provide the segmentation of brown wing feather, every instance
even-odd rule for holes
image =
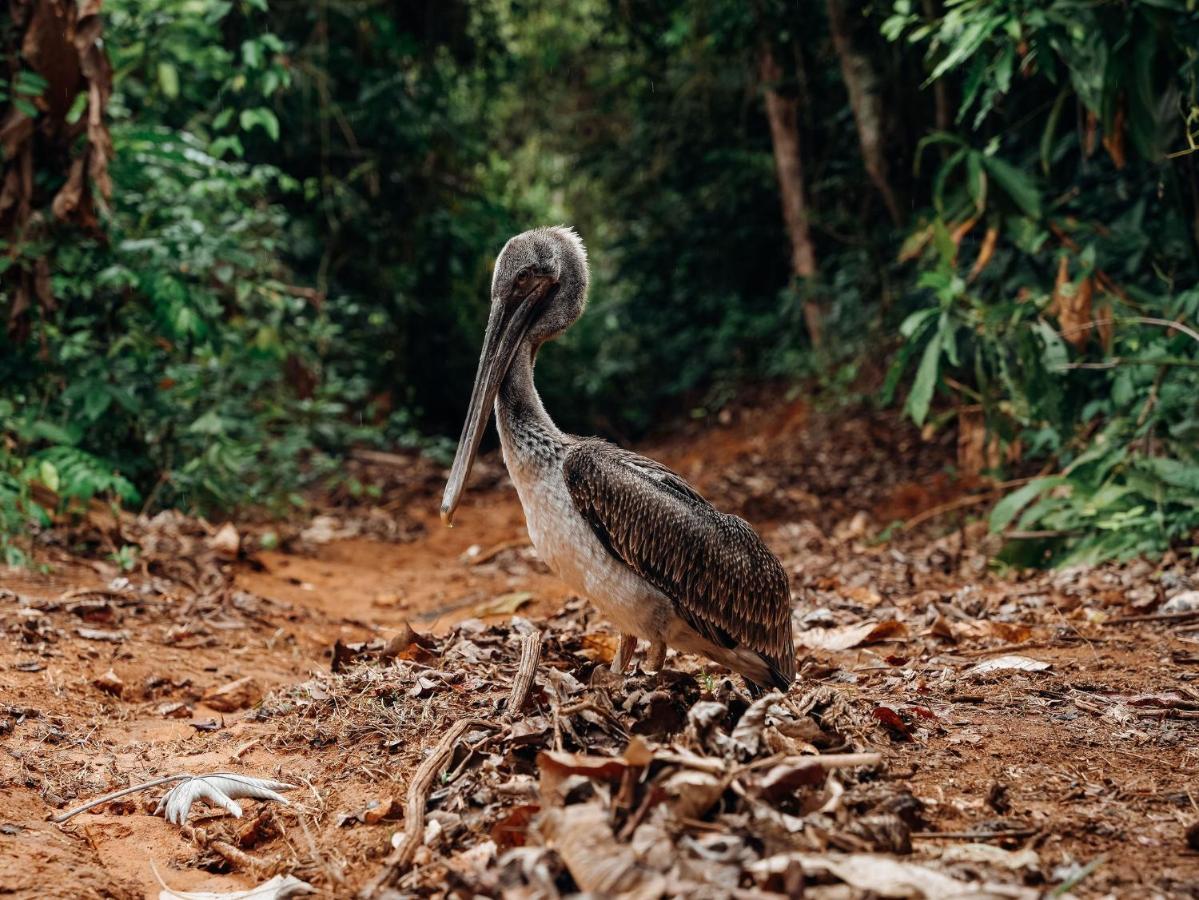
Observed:
[[[674,472],[658,463],[599,440],[583,440],[570,451],[564,461],[565,481],[573,502],[609,551],[674,602],[678,614],[708,640],[728,648],[743,646],[757,652],[767,662],[782,687],[794,679],[795,665],[788,580],[781,564],[744,520],[718,511]]]

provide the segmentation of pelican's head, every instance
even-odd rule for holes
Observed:
[[[515,236],[506,243],[497,260],[492,279],[490,312],[483,346],[465,422],[442,501],[441,518],[450,525],[475,458],[498,391],[521,347],[532,353],[542,343],[560,335],[581,315],[586,302],[589,275],[585,248],[580,237],[570,227],[558,226],[534,229]]]

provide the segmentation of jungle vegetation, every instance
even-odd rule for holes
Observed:
[[[1014,562],[1063,564],[1196,547],[1199,522],[1199,4],[1192,0],[693,0],[12,0],[0,21],[6,56],[0,87],[0,541],[12,563],[32,531],[96,498],[138,509],[286,509],[306,484],[333,476],[349,445],[441,447],[456,431],[475,362],[493,258],[509,235],[539,223],[572,222],[587,239],[595,267],[591,314],[541,361],[547,403],[566,427],[634,440],[670,414],[712,415],[751,383],[800,386],[827,401],[896,405],[926,430],[958,429],[965,467],[1017,484],[990,514],[994,531],[1021,534],[1004,552]]]

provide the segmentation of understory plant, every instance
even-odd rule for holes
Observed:
[[[1014,562],[1068,564],[1160,552],[1175,544],[1199,550],[1199,318],[1196,142],[1199,17],[1183,3],[1080,4],[1066,0],[1036,3],[948,0],[942,14],[930,21],[900,0],[883,28],[894,40],[925,49],[930,84],[949,78],[961,91],[954,123],[923,140],[918,164],[932,167],[930,210],[909,236],[901,255],[920,264],[887,394],[911,376],[905,409],[916,422],[934,428],[956,420],[959,428],[986,427],[984,465],[1014,484],[990,516],[991,529],[1010,538],[1002,557]]]

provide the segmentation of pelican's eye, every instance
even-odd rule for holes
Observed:
[[[527,268],[521,270],[517,275],[515,281],[516,285],[521,288],[524,288],[528,286],[532,278],[531,271]]]

